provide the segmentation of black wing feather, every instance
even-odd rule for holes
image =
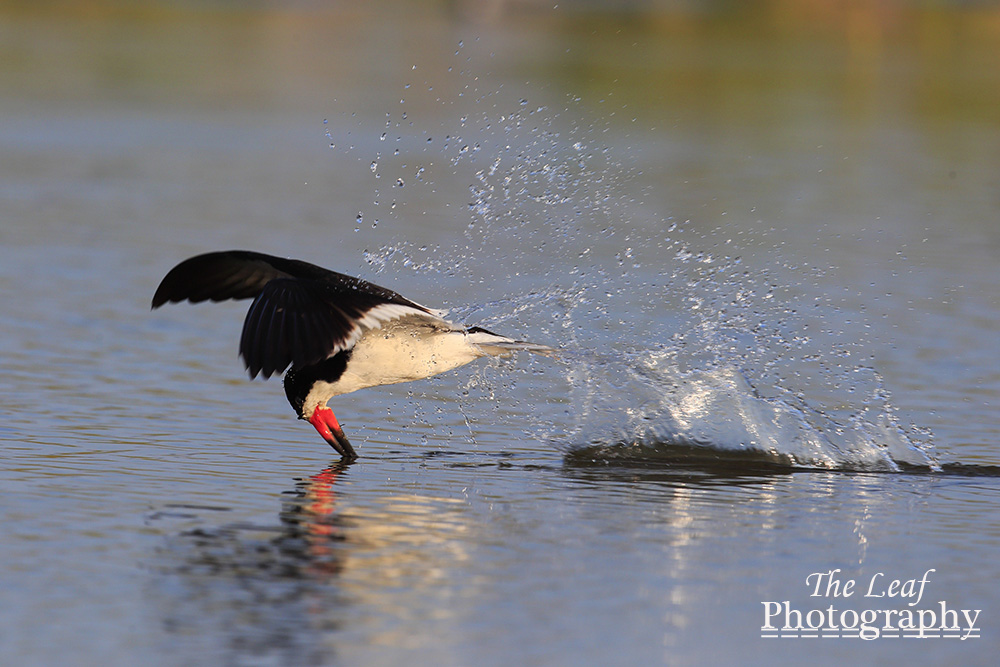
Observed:
[[[266,377],[282,371],[290,365],[300,367],[314,364],[349,346],[349,341],[359,328],[356,320],[371,308],[385,302],[379,299],[363,298],[357,303],[346,304],[358,296],[341,294],[336,302],[332,301],[328,292],[323,285],[313,281],[292,279],[276,279],[268,283],[252,305],[244,323],[240,352],[252,378],[259,373]]]
[[[322,284],[333,293],[364,294],[380,302],[407,305],[422,310],[426,309],[395,292],[354,277],[331,271],[303,261],[278,257],[251,251],[232,250],[202,254],[188,259],[173,268],[161,282],[153,297],[152,305],[154,309],[168,302],[239,299],[254,298],[259,295],[267,283],[277,278],[295,278],[315,281]]]
[[[240,351],[251,377],[261,374],[266,378],[290,366],[301,367],[315,364],[348,347],[360,328],[358,321],[376,306],[390,304],[406,306],[426,313],[430,311],[392,291],[353,277],[331,271],[302,261],[275,257],[250,251],[233,250],[203,254],[181,262],[167,274],[157,289],[152,301],[153,309],[169,302],[238,299],[253,298],[241,333]]]
[[[152,307],[156,308],[168,302],[179,302],[187,300],[195,303],[210,300],[215,301],[250,298],[257,296],[266,284],[277,277],[293,277],[285,268],[274,262],[266,255],[244,251],[230,251],[204,254],[185,260],[173,268],[162,280],[153,298]]]

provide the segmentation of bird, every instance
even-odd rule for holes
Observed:
[[[243,249],[203,253],[180,262],[165,275],[152,297],[152,310],[166,303],[252,299],[240,336],[239,353],[252,380],[259,375],[265,378],[285,372],[283,383],[286,397],[299,419],[307,420],[343,460],[354,461],[358,456],[328,402],[333,397],[370,387],[412,381],[443,373],[485,356],[508,356],[522,350],[551,356],[555,348],[518,340],[477,327],[459,326],[446,319],[446,311],[429,308],[384,287],[303,261]]]

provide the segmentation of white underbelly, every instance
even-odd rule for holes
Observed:
[[[443,332],[429,327],[390,326],[367,331],[354,347],[347,368],[342,376],[328,388],[334,396],[373,386],[418,380],[439,374],[468,363],[483,355],[483,351],[471,343],[464,331]]]

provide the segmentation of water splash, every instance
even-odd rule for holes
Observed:
[[[690,458],[691,447],[704,448],[706,457],[721,459],[750,456],[762,462],[809,468],[899,471],[899,463],[925,467],[936,465],[926,449],[913,443],[888,410],[875,408],[876,401],[843,423],[798,401],[798,406],[782,399],[766,398],[756,391],[743,371],[733,365],[682,371],[677,358],[683,350],[669,349],[599,357],[583,353],[564,353],[568,382],[574,389],[577,421],[565,432],[548,434],[549,440],[564,450],[596,459],[672,459],[675,453]]]
[[[557,281],[556,287],[496,308],[491,323],[502,324],[508,317],[548,319],[550,339],[563,341],[562,365],[569,404],[568,419],[540,424],[536,434],[568,452],[584,451],[595,458],[670,457],[677,448],[699,447],[719,456],[752,454],[779,464],[820,468],[898,470],[900,465],[939,469],[928,433],[901,425],[881,375],[876,371],[863,315],[838,302],[828,294],[833,287],[823,269],[785,260],[775,230],[750,231],[730,226],[698,230],[691,222],[649,219],[638,172],[618,164],[604,142],[604,132],[582,123],[559,128],[554,115],[539,107],[528,114],[522,108],[496,119],[499,130],[475,141],[479,154],[469,158],[460,149],[453,164],[473,163],[467,261],[508,246],[501,241],[514,233],[521,242],[520,250],[501,259],[506,273],[495,277],[511,281],[523,272]]]
[[[519,99],[507,112],[495,100],[492,108],[463,115],[459,135],[449,132],[441,146],[456,178],[465,179],[470,197],[464,233],[452,247],[416,246],[402,239],[366,255],[377,273],[390,264],[506,288],[510,292],[485,303],[451,311],[454,318],[493,327],[538,332],[539,342],[561,344],[559,388],[539,380],[538,399],[568,406],[556,416],[538,410],[531,434],[565,451],[603,459],[671,457],[678,451],[702,450],[716,457],[753,455],[778,464],[819,468],[897,470],[900,465],[939,469],[929,433],[902,424],[875,365],[864,314],[830,295],[835,286],[823,268],[793,262],[783,256],[780,230],[659,218],[644,201],[650,190],[639,170],[623,166],[616,158],[605,127],[574,121],[573,100],[561,114]],[[415,185],[433,188],[446,173],[422,173]]]

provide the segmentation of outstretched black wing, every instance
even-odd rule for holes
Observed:
[[[224,251],[200,255],[181,262],[166,275],[153,297],[152,308],[170,302],[253,298],[243,329],[240,351],[251,377],[261,374],[266,378],[287,368],[311,365],[353,346],[366,328],[375,328],[397,317],[418,316],[445,324],[437,312],[413,302],[390,290],[298,260],[286,259],[248,251]]]

